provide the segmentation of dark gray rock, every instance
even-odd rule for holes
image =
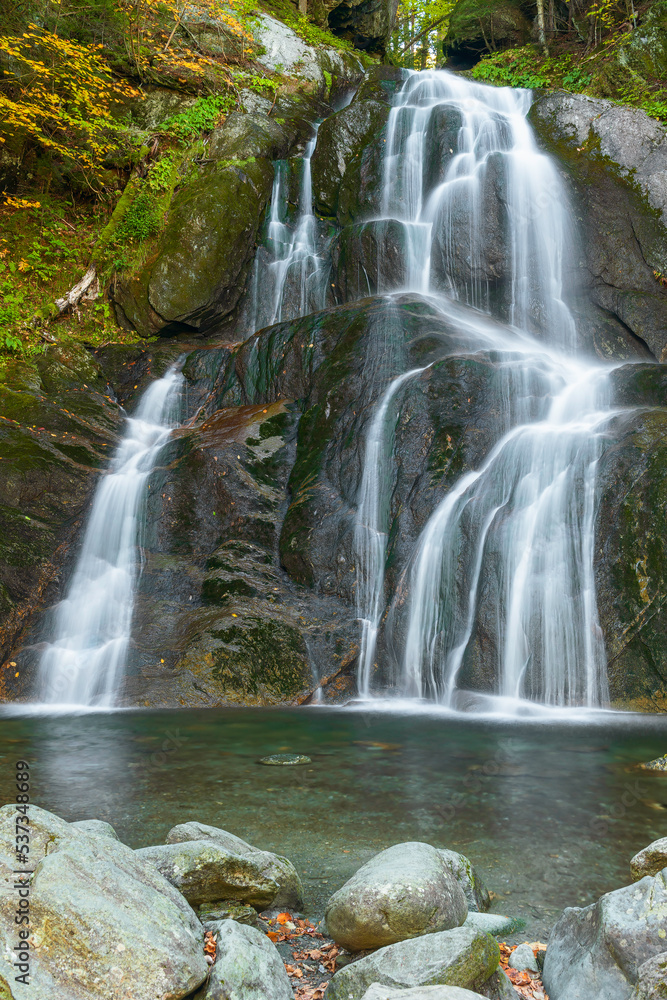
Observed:
[[[543,971],[543,981],[551,1000],[628,1000],[639,979],[640,966],[664,952],[667,929],[667,873],[662,872],[653,878],[647,877],[632,885],[604,895],[594,904],[583,909],[567,908],[555,924],[549,939]]]
[[[364,223],[346,227],[336,238],[332,247],[332,257],[336,296],[339,301],[347,302],[392,290],[406,283],[407,275],[407,225],[397,220],[383,220]]]
[[[648,350],[656,360],[664,360],[667,346],[667,290],[659,279],[667,270],[667,129],[640,110],[620,107],[610,102],[556,91],[538,98],[529,116],[542,147],[557,156],[565,170],[571,186],[582,240],[581,259],[572,275],[594,307],[588,318],[589,338],[601,356],[627,356],[612,343],[624,339],[640,357]],[[610,337],[610,320],[616,332]]]
[[[357,223],[380,212],[381,200],[382,149],[389,108],[385,102],[376,100],[355,101],[355,102],[327,119],[319,129],[317,145],[311,161],[314,205],[317,212],[330,217],[337,217],[340,224]]]
[[[661,531],[657,530],[663,511],[667,514],[667,450],[664,443],[667,430],[667,410],[658,408],[650,410],[640,408],[620,416],[610,429],[612,441],[602,456],[598,467],[599,497],[595,549],[595,568],[599,619],[605,640],[610,695],[614,704],[642,711],[656,711],[667,685],[667,617],[663,597],[667,583],[667,551]],[[648,406],[661,397],[665,401],[663,367],[654,365],[629,365],[612,374],[616,397],[630,405],[643,399]]]
[[[438,850],[427,844],[415,842],[396,845],[378,854],[363,866],[329,900],[325,914],[328,933],[337,943],[352,951],[381,947],[395,942],[460,926],[467,916],[467,904],[462,890],[455,880],[447,863]]]

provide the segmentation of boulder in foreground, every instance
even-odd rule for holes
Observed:
[[[135,854],[139,860],[160,873],[193,905],[224,900],[234,899],[245,902],[261,910],[270,905],[276,897],[279,887],[277,883],[263,874],[261,867],[252,860],[226,850],[210,840],[199,840],[180,843],[154,846],[137,850]]]
[[[451,929],[464,923],[468,909],[463,891],[452,874],[449,865],[437,849],[427,844],[416,842],[396,845],[378,854],[358,870],[355,875],[332,896],[327,906],[325,917],[328,932],[336,942],[353,951],[380,947],[423,935]]]
[[[654,877],[646,877],[634,884],[606,894],[595,903],[585,908],[569,908],[565,910],[551,932],[544,964],[543,981],[551,1000],[629,1000],[633,989],[640,980],[640,968],[664,952],[667,940],[667,872],[663,871]]]
[[[30,885],[31,940],[30,985],[27,989],[13,981],[17,971],[10,965],[18,939],[15,921],[17,894],[11,887],[13,883],[16,805],[0,808],[0,868],[4,887],[0,896],[0,996],[19,1000],[24,995],[46,1000],[113,1000],[130,997],[134,1000],[178,1000],[191,994],[206,978],[207,968],[203,950],[203,928],[182,895],[156,871],[140,861],[133,850],[111,837],[89,832],[35,806],[30,806],[34,871]]]
[[[361,1000],[368,988],[375,984],[404,990],[424,986],[456,986],[466,989],[478,989],[493,975],[499,965],[500,949],[495,939],[470,927],[459,927],[451,930],[435,933],[390,945],[358,960],[336,973],[328,986],[326,1000]]]
[[[226,920],[220,926],[217,939],[217,959],[212,968],[209,982],[196,993],[193,1000],[293,1000],[293,994],[289,979],[277,949],[261,931],[238,923],[232,920]]]
[[[291,862],[287,859],[271,852],[261,850],[249,844],[240,838],[222,829],[192,821],[174,827],[168,832],[166,840],[167,844],[181,843],[197,840],[209,840],[226,850],[239,856],[251,859],[265,877],[276,882],[279,887],[278,892],[272,901],[273,906],[296,910],[303,910],[303,887],[299,876]]]

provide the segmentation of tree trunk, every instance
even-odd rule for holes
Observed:
[[[544,0],[537,0],[537,9],[538,31],[539,42],[546,56],[549,54],[546,36],[545,15]]]

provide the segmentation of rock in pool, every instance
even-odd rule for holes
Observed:
[[[353,951],[377,948],[407,939],[460,926],[467,917],[467,904],[463,891],[453,876],[447,862],[436,848],[424,843],[415,842],[396,845],[378,854],[363,866],[332,896],[327,905],[325,919],[329,934],[339,944]]]

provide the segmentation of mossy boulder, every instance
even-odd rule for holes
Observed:
[[[180,1000],[190,995],[208,976],[203,949],[203,928],[186,900],[164,877],[144,864],[133,850],[113,838],[85,831],[31,805],[31,820],[35,816],[42,835],[52,832],[47,844],[38,846],[31,868],[35,869],[30,878],[30,995],[58,1000],[97,1000],[102,983],[107,994],[130,995],[139,1000]],[[4,885],[0,898],[2,953],[0,977],[13,986],[4,996],[18,999],[26,987],[13,981],[18,972],[11,965],[18,940],[15,919],[17,894],[14,888],[15,806],[3,808],[13,812],[11,824],[3,822],[0,862]]]
[[[375,983],[404,990],[422,986],[454,986],[475,991],[493,975],[498,967],[500,954],[498,942],[487,934],[470,927],[464,926],[396,943],[377,950],[338,971],[330,982],[327,991],[333,1000],[361,1000],[369,987]]]
[[[269,159],[251,157],[246,160],[230,161],[221,160],[200,170],[175,196],[170,207],[168,220],[153,259],[148,261],[138,275],[120,284],[114,296],[124,321],[143,335],[174,332],[187,328],[198,330],[227,315],[236,305],[242,290],[244,269],[252,255],[255,239],[263,211],[269,199],[273,180],[273,169]]]
[[[369,100],[382,101],[391,105],[395,96],[409,75],[408,71],[400,67],[382,64],[384,65],[371,65],[367,70],[363,80],[355,95],[354,102],[360,102]]]
[[[617,60],[624,68],[649,80],[664,80],[667,76],[667,0],[654,0],[641,19],[638,26],[620,46],[617,55]]]

